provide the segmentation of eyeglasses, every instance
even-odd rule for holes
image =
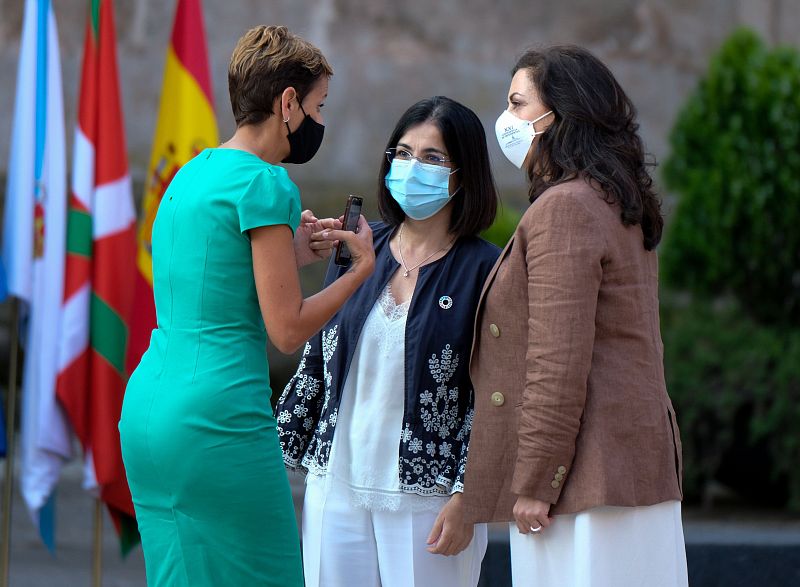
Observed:
[[[394,160],[408,161],[415,159],[421,163],[429,164],[444,167],[448,167],[453,160],[452,159],[448,159],[436,153],[428,153],[420,157],[414,156],[411,152],[404,148],[390,148],[385,153],[390,164]]]

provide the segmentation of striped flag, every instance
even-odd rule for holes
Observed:
[[[107,506],[120,536],[123,554],[139,541],[133,508],[121,456],[118,424],[126,381],[125,362],[135,269],[135,216],[127,159],[118,79],[113,4],[110,0],[92,0],[87,20],[74,147],[73,175],[68,215],[66,268],[57,394],[83,447],[86,460],[86,486],[97,493]]]
[[[71,456],[69,429],[63,413],[56,400],[56,383],[61,300],[64,278],[66,207],[66,171],[62,81],[56,22],[50,0],[26,0],[25,5],[8,170],[3,239],[3,265],[7,271],[8,293],[19,298],[23,317],[19,333],[26,352],[23,370],[20,455],[22,495],[44,542],[52,551],[54,547],[54,491],[63,462]]]
[[[139,227],[137,265],[134,308],[127,362],[128,374],[134,370],[149,344],[151,332],[156,326],[153,286],[151,235],[153,223],[164,191],[181,166],[205,148],[218,145],[218,133],[214,113],[201,0],[178,0],[170,44],[167,51],[159,113],[146,180],[142,216]]]

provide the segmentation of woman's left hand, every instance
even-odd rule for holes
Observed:
[[[474,525],[464,522],[462,499],[462,493],[454,493],[437,517],[427,540],[428,552],[448,556],[456,555],[468,547],[474,535]]]
[[[329,257],[336,243],[322,239],[320,235],[323,230],[341,228],[340,220],[330,218],[318,219],[311,210],[304,210],[301,215],[301,220],[294,236],[294,249],[298,268]]]
[[[513,511],[517,527],[522,534],[538,533],[549,526],[553,522],[553,518],[549,516],[550,503],[545,502],[529,497],[519,496],[514,506]]]

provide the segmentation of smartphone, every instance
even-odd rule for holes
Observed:
[[[343,230],[348,230],[354,232],[358,232],[358,224],[361,213],[363,202],[363,198],[349,194],[344,213]],[[334,261],[336,265],[343,266],[348,266],[351,262],[351,255],[349,249],[344,241],[340,241],[338,245]]]

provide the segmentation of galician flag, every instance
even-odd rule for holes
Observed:
[[[170,44],[167,51],[159,113],[145,185],[142,217],[139,225],[136,281],[133,319],[131,323],[127,365],[129,375],[135,368],[149,344],[151,332],[157,325],[153,295],[153,284],[151,235],[153,223],[164,192],[181,166],[205,148],[218,145],[218,134],[214,111],[201,0],[178,0]]]
[[[111,0],[92,0],[87,20],[74,148],[73,174],[68,216],[66,268],[57,394],[84,449],[87,489],[93,490],[106,504],[120,536],[123,554],[139,541],[133,508],[121,456],[118,424],[126,381],[125,363],[135,270],[135,215],[128,169],[118,77],[113,7]]]
[[[22,495],[46,545],[54,550],[54,491],[63,462],[71,456],[69,429],[63,413],[56,400],[56,379],[58,368],[58,350],[64,270],[66,209],[66,171],[62,81],[56,22],[50,0],[26,0],[25,4],[9,159],[5,208],[2,257],[7,276],[8,293],[19,298],[23,317],[19,332],[25,351],[22,386],[20,462]]]

